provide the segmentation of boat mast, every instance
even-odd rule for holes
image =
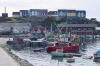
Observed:
[[[52,31],[52,22],[51,24],[51,33]]]
[[[60,35],[62,34],[62,30],[61,32],[62,28],[60,29],[54,21],[54,24],[57,28],[59,30],[58,37],[60,41]]]
[[[67,20],[66,22],[66,27],[65,38],[68,37],[68,31]]]

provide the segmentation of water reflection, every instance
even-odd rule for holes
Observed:
[[[51,59],[54,60],[59,60],[57,61],[61,62],[63,61],[63,57],[56,57],[52,56]]]
[[[88,56],[93,56],[94,52],[99,49],[100,49],[100,41],[98,40],[92,41],[91,39],[91,41],[86,43],[83,47],[83,48],[85,51],[82,50],[81,53],[82,53],[82,57],[72,57],[76,60],[75,61],[74,63],[67,63],[66,60],[68,58],[64,57],[53,57],[49,54],[45,52],[38,53],[40,52],[36,53],[32,51],[32,47],[31,50],[28,48],[25,49],[21,51],[13,51],[13,53],[14,53],[22,58],[27,60],[35,66],[90,66],[88,65],[93,66],[100,66],[100,63],[94,62],[93,59],[87,59],[83,57]]]

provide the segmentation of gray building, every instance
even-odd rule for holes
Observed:
[[[29,17],[29,11],[27,10],[20,10],[20,17]]]

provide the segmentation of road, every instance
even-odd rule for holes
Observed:
[[[21,65],[17,63],[7,52],[3,50],[4,49],[0,47],[0,66],[19,66]],[[1,45],[5,44],[8,39],[9,38],[0,38],[0,43]]]

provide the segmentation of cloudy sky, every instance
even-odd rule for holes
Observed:
[[[100,1],[100,0],[0,0],[0,16],[3,11],[4,13],[4,7],[6,6],[7,7],[7,11],[9,14],[9,16],[11,16],[13,11],[18,11],[22,9],[30,9],[34,8],[39,9],[46,9],[50,10],[65,9],[71,9],[82,10],[86,10],[88,19],[89,17],[96,18],[99,20],[100,20],[100,3],[99,5]]]

